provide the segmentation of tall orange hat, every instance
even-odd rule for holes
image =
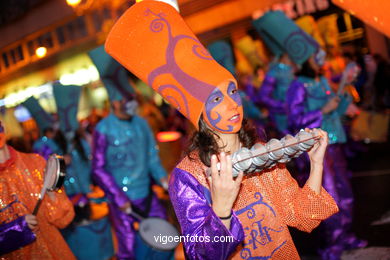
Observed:
[[[193,123],[198,128],[198,122],[208,97],[217,86],[227,81],[236,82],[232,74],[216,62],[190,29],[176,10],[168,4],[159,1],[145,0],[130,7],[120,18],[113,27],[106,40],[105,47],[107,53],[160,94],[173,106]]]

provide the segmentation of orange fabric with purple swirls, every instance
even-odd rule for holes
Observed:
[[[129,8],[113,27],[107,38],[105,46],[107,53],[159,93],[173,106],[193,123],[196,128],[203,109],[204,104],[211,93],[218,85],[228,80],[236,82],[233,76],[213,59],[209,53],[199,41],[177,11],[169,5],[158,1],[150,1],[146,0],[136,4]]]

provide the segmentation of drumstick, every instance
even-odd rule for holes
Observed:
[[[141,221],[145,219],[145,218],[140,215],[132,210],[131,207],[127,207],[129,208],[126,208],[125,212],[126,214],[134,216],[136,218]]]
[[[45,186],[45,184],[41,190],[41,194],[40,192],[39,198],[34,208],[32,215],[36,216],[38,212],[39,208],[41,204],[47,188]]]

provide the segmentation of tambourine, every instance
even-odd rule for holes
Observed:
[[[53,154],[48,158],[45,169],[44,174],[44,181],[38,201],[34,209],[32,214],[35,215],[37,214],[42,201],[46,191],[55,191],[61,188],[65,179],[66,173],[66,166],[63,157],[55,154]]]
[[[232,174],[235,178],[241,171],[247,174],[256,172],[273,167],[277,163],[287,163],[293,158],[300,156],[303,152],[307,151],[314,146],[315,143],[321,138],[321,134],[316,129],[311,132],[302,131],[295,135],[296,136],[287,135],[280,140],[276,139],[272,139],[265,144],[256,143],[251,149],[246,148],[242,148],[232,155],[232,163],[233,169]],[[211,174],[211,170],[209,167],[206,172],[210,176]]]
[[[141,216],[129,208],[126,213],[134,217],[140,221],[139,226],[139,231],[138,229],[139,234],[145,244],[146,243],[149,247],[161,251],[169,251],[173,250],[178,246],[179,242],[172,241],[168,241],[165,243],[161,243],[161,241],[156,240],[157,237],[162,236],[175,237],[180,235],[176,227],[167,221],[163,219],[154,217],[145,218]]]

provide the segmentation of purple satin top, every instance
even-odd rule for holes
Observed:
[[[175,212],[181,227],[181,232],[183,236],[188,236],[193,238],[196,236],[208,237],[212,240],[215,236],[232,236],[234,241],[228,242],[197,242],[185,241],[184,246],[187,259],[210,259],[214,260],[221,259],[227,259],[233,253],[236,248],[244,239],[244,232],[242,226],[234,212],[231,219],[230,229],[228,230],[211,208],[211,195],[208,189],[203,186],[189,173],[183,170],[177,168],[173,170],[170,180],[169,192],[172,203],[175,209]]]
[[[28,226],[27,222],[25,220],[25,216],[22,216],[10,222],[0,225],[0,256],[7,253],[11,252],[20,248],[35,241],[36,236],[31,230]]]
[[[318,128],[321,126],[322,118],[322,112],[319,110],[307,111],[305,107],[306,91],[303,83],[299,82],[298,80],[294,80],[291,84],[289,88],[287,93],[288,115],[288,124],[289,128],[292,132],[296,132],[307,127],[308,128]]]

